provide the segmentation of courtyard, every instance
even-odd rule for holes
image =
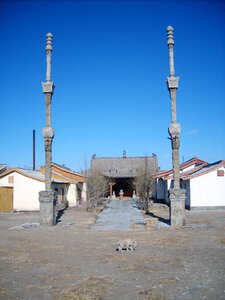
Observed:
[[[0,252],[0,299],[136,299],[225,299],[224,277],[225,245],[224,231],[225,227],[224,211],[186,211],[186,226],[179,228],[147,226],[140,228],[132,228],[128,230],[91,230],[90,226],[94,224],[97,216],[95,212],[86,212],[85,208],[73,208],[64,212],[56,226],[52,227],[31,227],[19,229],[8,229],[22,224],[39,222],[38,213],[0,213]],[[116,251],[118,239],[129,237],[137,241],[137,247],[135,251],[120,252]],[[144,216],[147,224],[157,216],[160,220],[168,219],[168,211],[161,204],[156,204],[152,208],[150,216]]]

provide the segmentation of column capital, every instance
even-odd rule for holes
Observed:
[[[170,135],[174,137],[177,136],[178,138],[181,132],[181,127],[179,123],[171,123],[168,129]]]
[[[178,89],[178,85],[179,77],[178,77],[170,76],[172,77],[167,77],[166,84],[167,82],[168,89],[173,89],[171,88],[175,89]]]
[[[41,82],[43,88],[43,92],[44,94],[49,93],[53,94],[54,90],[55,87],[54,82],[46,81],[48,82]]]
[[[42,131],[43,137],[48,139],[51,138],[51,140],[54,136],[54,131],[52,127],[45,127],[45,129],[44,127]]]

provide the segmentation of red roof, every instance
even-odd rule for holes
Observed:
[[[188,167],[195,165],[200,165],[196,167],[199,167],[203,165],[208,165],[209,163],[198,158],[199,157],[195,157],[181,164],[180,165],[180,171],[181,171]],[[171,169],[167,171],[162,171],[154,174],[153,177],[154,178],[164,178],[171,175],[172,178],[173,176],[173,169]],[[184,174],[185,174],[193,170],[193,169],[183,173]]]
[[[225,160],[222,160],[211,164],[205,165],[203,165],[201,169],[194,168],[192,173],[185,176],[181,175],[182,180],[187,180],[204,175],[219,169],[219,168],[224,167],[225,169]]]
[[[185,181],[193,178],[207,174],[218,169],[222,167],[225,167],[225,160],[221,160],[210,164],[204,161],[201,163],[197,165],[193,168],[192,169],[182,173],[181,171],[180,175],[180,178]],[[161,178],[164,180],[173,179],[173,172],[172,174],[171,172],[166,175],[162,175],[156,174],[155,173],[154,178]]]

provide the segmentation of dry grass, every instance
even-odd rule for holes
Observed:
[[[157,239],[155,242],[155,244],[162,244],[166,246],[181,247],[186,247],[189,242],[190,242],[191,238],[191,236],[182,232],[176,232],[176,235],[172,236],[164,236],[160,239]]]
[[[141,224],[131,224],[130,227],[132,229],[141,229],[145,227]]]
[[[147,273],[145,272],[150,270],[150,267],[146,266],[142,264],[125,264],[124,266],[124,264],[119,266],[119,269],[121,269],[126,272],[126,271],[129,272],[133,273],[134,272],[141,272],[145,274],[145,273]]]
[[[160,294],[155,294],[157,293],[150,291],[152,290],[143,290],[145,291],[140,291],[139,294],[141,296],[138,296],[137,300],[143,300],[141,299],[150,300],[162,300],[164,299],[162,295]]]
[[[91,207],[87,208],[88,213],[89,212],[98,214],[102,211],[104,211],[102,210],[106,207],[104,206],[98,206],[96,207]]]
[[[153,256],[147,255],[140,255],[138,258],[139,261],[142,262],[160,262],[164,260],[165,258],[165,256],[163,255],[151,255]]]
[[[75,284],[74,287],[66,290],[64,290],[58,294],[52,299],[56,300],[60,300],[62,299],[69,300],[98,300],[105,299],[108,294],[109,296],[110,290],[110,285],[112,285],[112,277],[105,276],[99,277],[91,276],[86,279]]]
[[[212,224],[212,221],[208,220],[192,220],[191,223],[194,224]]]
[[[1,288],[0,286],[0,299],[15,300],[16,300],[16,297],[7,289]]]
[[[217,243],[225,244],[225,237],[224,236],[222,237],[217,237],[215,241]]]
[[[47,271],[46,271],[43,273],[39,273],[35,276],[39,279],[46,282],[51,283],[60,282],[70,280],[72,280],[74,276],[74,274],[79,273],[83,270],[81,268],[69,265],[65,265],[62,267],[54,265],[50,265],[52,266],[48,266]]]
[[[80,231],[85,229],[89,229],[91,225],[95,224],[96,220],[96,217],[87,217],[89,218],[84,218],[77,221],[77,224],[75,224],[70,228],[71,230],[80,232]]]
[[[114,262],[118,263],[127,262],[127,258],[123,255],[115,255],[117,256],[113,255],[115,256],[112,255],[104,254],[102,255],[104,263],[110,263]]]

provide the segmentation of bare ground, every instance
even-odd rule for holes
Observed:
[[[96,216],[95,212],[87,212],[83,209],[79,208],[68,210],[61,217],[61,223],[54,227],[32,227],[24,229],[7,230],[8,228],[25,223],[38,222],[38,213],[22,213],[18,214],[0,213],[0,299],[67,299],[110,299],[138,300],[147,299],[225,299],[224,271],[225,267],[225,237],[224,233],[225,225],[225,211],[186,211],[186,226],[179,229],[164,228],[156,230],[152,229],[157,217],[161,220],[168,220],[168,211],[161,205],[157,205],[152,208],[150,215],[146,216],[147,226],[142,229],[138,228],[126,231],[90,231],[89,226],[95,222]],[[138,244],[136,250],[120,253],[115,249],[118,239],[127,237],[135,239]]]

